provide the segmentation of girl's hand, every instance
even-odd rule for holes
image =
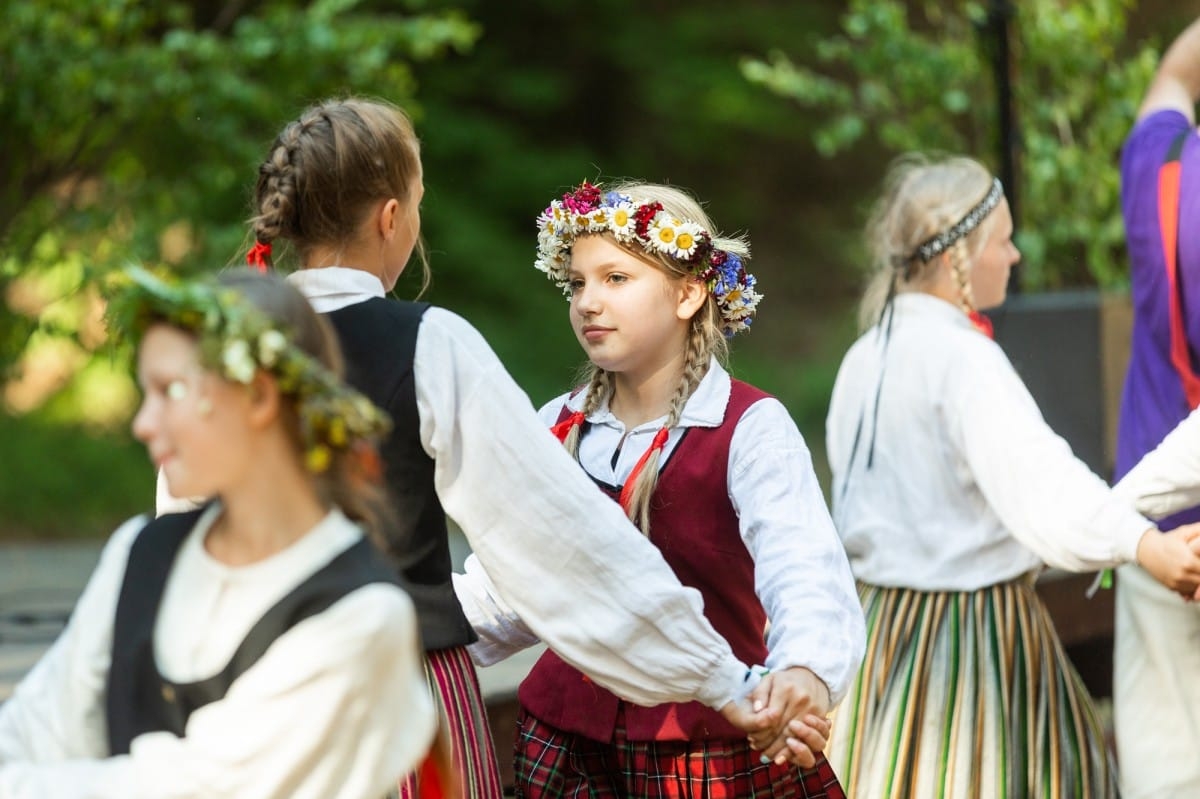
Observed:
[[[749,695],[753,710],[773,712],[785,723],[781,729],[766,729],[750,733],[749,738],[752,748],[763,752],[764,762],[791,762],[803,768],[810,768],[816,764],[816,755],[824,749],[830,726],[825,717],[829,710],[830,700],[827,685],[808,668],[794,667],[786,670],[769,673]]]
[[[1181,525],[1168,533],[1160,533],[1154,528],[1147,530],[1139,541],[1136,554],[1138,564],[1165,586],[1187,598],[1193,597],[1200,589],[1200,557],[1194,549],[1200,546],[1200,523]]]
[[[740,702],[731,701],[724,705],[719,711],[726,720],[749,735],[756,735],[777,734],[783,723],[779,716],[778,711],[766,708],[756,710],[752,709],[749,699]]]

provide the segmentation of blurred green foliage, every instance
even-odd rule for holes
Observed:
[[[66,423],[37,413],[16,418],[0,413],[0,435],[6,456],[0,459],[0,538],[93,538],[108,535],[121,521],[136,513],[153,509],[156,476],[143,448],[127,438],[101,435],[77,423]]]
[[[757,252],[754,267],[767,294],[764,317],[738,349],[734,368],[777,392],[811,431],[822,425],[831,368],[805,369],[806,360],[834,363],[845,341],[829,335],[827,298],[846,293],[854,273],[840,283],[831,264],[849,260],[854,237],[799,223],[831,217],[827,196],[796,190],[797,184],[829,179],[807,168],[809,124],[744,80],[736,66],[743,56],[788,43],[791,30],[828,27],[836,17],[819,4],[649,3],[632,13],[628,2],[598,0],[587,9],[541,0],[521,4],[358,1],[230,3],[176,0],[146,8],[130,0],[55,0],[9,4],[0,14],[0,65],[12,79],[0,92],[0,114],[6,134],[3,243],[0,291],[13,300],[0,309],[0,362],[15,378],[60,361],[52,402],[27,419],[66,424],[125,421],[112,411],[130,402],[119,390],[102,390],[87,364],[99,336],[87,286],[93,276],[127,260],[165,262],[187,272],[237,264],[248,240],[244,225],[255,169],[278,128],[314,99],[345,92],[381,95],[410,109],[423,139],[427,192],[422,211],[435,279],[427,298],[464,314],[484,332],[536,404],[569,387],[581,358],[559,292],[532,268],[535,217],[550,199],[585,178],[636,177],[684,185],[706,201],[723,229],[750,231]],[[401,297],[415,295],[420,281],[413,273],[397,288]],[[146,501],[110,492],[113,505]],[[107,435],[127,442],[119,425]],[[117,447],[113,458],[137,452]],[[0,519],[16,517],[0,505]]]
[[[0,369],[7,415],[0,415],[0,533],[75,530],[100,535],[114,519],[148,506],[153,482],[143,455],[124,431],[135,396],[121,363],[103,348],[98,301],[87,288],[96,275],[128,260],[165,264],[186,272],[238,266],[248,242],[249,195],[259,162],[280,127],[313,101],[346,92],[382,96],[410,110],[423,141],[426,193],[421,213],[435,279],[426,298],[462,314],[482,330],[536,405],[569,387],[582,357],[569,329],[562,297],[532,266],[537,212],[580,179],[629,177],[682,185],[703,200],[721,229],[749,233],[764,301],[753,332],[734,343],[734,373],[776,394],[792,412],[820,461],[823,421],[836,364],[854,332],[851,312],[859,281],[859,226],[890,151],[924,140],[981,154],[989,152],[991,87],[975,29],[979,3],[915,4],[909,16],[894,2],[842,2],[595,0],[585,6],[549,0],[512,4],[464,0],[10,0],[0,5]],[[1112,183],[1084,155],[1102,147],[1133,114],[1123,98],[1098,117],[1101,100],[1124,97],[1150,62],[1146,50],[1126,65],[1115,51],[1127,4],[1109,0],[1071,4],[1031,0],[1020,7],[1078,7],[1072,16],[1038,15],[1036,31],[1022,29],[1024,59],[1037,60],[1031,92],[1065,80],[1070,90],[1036,115],[1026,113],[1028,161],[1068,129],[1081,150],[1058,150],[1056,213],[1031,225],[1051,244],[1111,199]],[[413,297],[421,282],[413,268],[396,293]],[[1114,232],[1102,225],[1093,246],[1111,253]],[[803,111],[762,89],[763,83],[802,102]]]
[[[766,59],[747,59],[742,68],[748,78],[827,116],[812,140],[823,155],[833,157],[867,138],[894,152],[918,149],[968,153],[997,166],[999,127],[993,62],[996,7],[1011,7],[1011,75],[1020,149],[1018,242],[1023,252],[1023,286],[1032,289],[1090,286],[1113,288],[1127,284],[1120,214],[1117,155],[1157,62],[1157,51],[1147,44],[1129,45],[1126,34],[1135,0],[1027,0],[1018,3],[851,0],[839,23],[840,32],[816,44],[816,65],[798,64],[784,51],[775,51]]]

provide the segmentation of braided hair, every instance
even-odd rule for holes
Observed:
[[[297,119],[287,124],[277,136],[260,168],[254,191],[251,228],[256,241],[267,246],[278,240],[288,240],[297,250],[302,264],[314,246],[348,244],[374,202],[393,198],[407,203],[415,179],[421,175],[420,145],[409,117],[398,107],[381,100],[353,97],[327,100],[307,108]],[[418,253],[426,285],[430,277],[424,251],[418,241]]]

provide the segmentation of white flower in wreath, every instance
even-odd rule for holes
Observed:
[[[648,244],[655,251],[671,256],[677,252],[676,239],[678,222],[664,215],[660,214],[655,220],[647,232]]]
[[[688,260],[693,256],[705,235],[705,231],[699,224],[692,222],[684,222],[678,224],[675,230],[674,245],[674,250],[671,254],[679,259]]]
[[[256,369],[256,364],[252,356],[249,344],[245,340],[237,339],[226,343],[222,352],[222,364],[225,375],[230,379],[247,385],[253,380]]]
[[[588,219],[587,232],[605,232],[609,229],[611,222],[611,210],[603,206],[590,212],[586,219]]]
[[[269,330],[262,333],[258,339],[258,360],[264,367],[269,368],[275,366],[279,355],[287,348],[287,339],[279,330]]]
[[[632,204],[622,202],[612,207],[610,217],[609,228],[619,241],[630,242],[635,236],[635,222]]]

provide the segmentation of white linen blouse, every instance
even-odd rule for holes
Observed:
[[[1193,411],[1128,473],[1114,487],[1114,493],[1135,505],[1138,510],[1150,517],[1157,519],[1200,505],[1200,408]]]
[[[681,586],[659,553],[577,466],[537,416],[529,400],[482,337],[468,322],[450,311],[432,306],[422,317],[416,343],[414,371],[422,447],[435,461],[435,488],[446,514],[459,525],[476,555],[494,579],[500,595],[557,654],[617,694],[642,705],[697,700],[715,709],[746,694],[748,665],[741,663],[703,615],[703,602],[697,591]],[[328,267],[294,272],[288,277],[321,313],[385,295],[382,283],[373,274],[352,268]]]
[[[772,397],[755,402],[737,422],[730,448],[726,490],[738,516],[740,537],[754,561],[754,589],[769,617],[767,668],[777,670],[795,666],[807,667],[827,684],[834,704],[842,698],[860,664],[865,648],[865,624],[849,565],[830,518],[805,441],[784,406]],[[580,462],[589,474],[610,485],[623,485],[665,420],[665,416],[628,430],[611,412],[606,401],[587,418],[591,425],[578,450]],[[537,640],[522,629],[520,620],[499,602],[476,563],[468,560],[468,578],[456,578],[455,588],[480,639],[471,649],[478,662],[492,663]],[[671,429],[660,463],[664,465],[688,428],[720,426],[732,391],[729,373],[714,359],[705,377],[685,405],[678,427]],[[585,398],[582,392],[571,398],[567,393],[544,405],[539,415],[547,428],[556,423],[564,402],[574,411],[581,410]],[[585,580],[587,564],[569,564],[574,580]]]
[[[131,544],[149,519],[139,516],[120,527],[111,537],[63,633],[0,708],[0,798],[5,799],[202,799],[229,797],[349,799],[384,795],[399,777],[415,768],[432,743],[437,718],[424,676],[415,611],[409,597],[395,584],[372,584],[353,591],[321,613],[304,620],[278,638],[253,666],[234,681],[225,697],[193,712],[182,739],[166,731],[137,736],[128,755],[108,757],[105,699],[116,607]],[[171,681],[191,682],[220,672],[253,625],[278,600],[362,537],[361,530],[336,509],[289,548],[255,564],[233,568],[214,560],[203,547],[204,537],[220,509],[216,504],[206,511],[183,543],[167,583],[154,629],[154,654],[159,671]]]
[[[1074,571],[1098,570],[1134,559],[1139,538],[1151,525],[1073,455],[1067,442],[1047,426],[1038,407],[1000,347],[977,331],[958,307],[931,295],[915,292],[896,296],[889,344],[879,329],[870,329],[849,349],[838,372],[827,420],[827,449],[833,475],[833,517],[857,578],[869,584],[927,590],[973,590],[1017,577],[1045,564]],[[873,411],[877,388],[880,392],[877,419]],[[873,464],[867,463],[874,438]]]

